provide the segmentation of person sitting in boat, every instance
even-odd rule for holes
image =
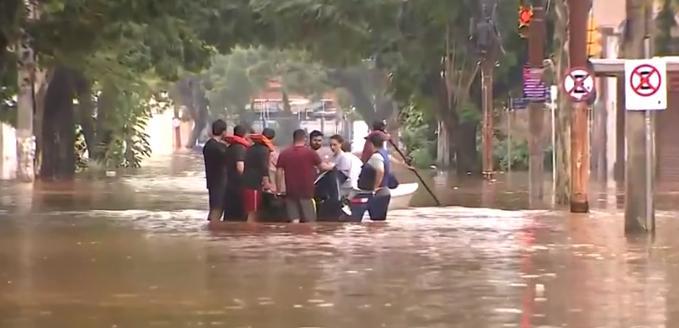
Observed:
[[[257,213],[261,206],[262,191],[271,191],[275,190],[275,185],[271,180],[269,174],[269,168],[271,159],[271,155],[275,149],[272,141],[275,137],[275,131],[269,128],[265,128],[261,135],[255,134],[250,135],[253,145],[247,149],[244,161],[245,167],[243,175],[243,186],[242,197],[246,214],[247,222],[257,222]]]
[[[384,134],[375,133],[371,133],[368,137],[367,141],[375,150],[363,166],[358,181],[358,186],[361,190],[373,192],[373,196],[368,202],[367,207],[371,220],[376,221],[386,221],[389,204],[391,200],[391,195],[390,188],[396,188],[395,181],[389,181],[394,178],[391,172],[390,160],[386,148],[382,147],[385,140]]]
[[[353,190],[358,190],[358,180],[363,164],[360,158],[352,152],[352,145],[350,141],[345,141],[342,146],[342,149],[345,155],[345,156],[349,157],[352,163],[350,172],[349,174],[349,178],[351,182],[351,186]]]
[[[356,157],[355,155],[345,152],[344,149],[345,140],[338,133],[330,137],[330,148],[333,154],[329,159],[330,162],[335,164],[335,168],[342,174],[344,175],[344,181],[340,186],[340,191],[342,196],[350,196],[357,182],[358,175],[356,174],[352,182],[352,174],[354,163],[351,157]],[[362,164],[359,159],[359,171]]]
[[[372,125],[370,133],[365,137],[366,141],[362,152],[361,159],[363,163],[366,163],[374,153],[376,149],[381,148],[385,148],[384,143],[390,140],[390,135],[385,131],[386,127],[386,123],[383,121],[375,121]],[[376,148],[368,141],[369,137],[374,134],[379,134],[384,141],[380,146]]]

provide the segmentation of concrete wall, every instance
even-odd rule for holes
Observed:
[[[14,179],[16,175],[17,161],[15,129],[8,125],[0,122],[0,180],[5,180]]]
[[[149,122],[146,133],[150,135],[150,144],[152,151],[152,157],[171,155],[174,151],[174,129],[172,123],[173,115],[172,111],[165,111],[164,113],[154,115]],[[15,178],[17,165],[16,146],[15,129],[5,123],[0,123],[0,180],[10,180]]]

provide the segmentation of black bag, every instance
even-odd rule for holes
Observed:
[[[386,178],[388,178],[388,188],[391,189],[396,189],[400,184],[400,183],[394,174],[390,172]]]
[[[361,169],[358,179],[357,184],[358,189],[363,190],[373,190],[375,183],[376,175],[376,171],[371,165],[364,164]]]

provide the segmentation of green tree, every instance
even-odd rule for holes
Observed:
[[[6,52],[7,46],[18,42],[19,28],[25,28],[33,36],[41,69],[50,72],[49,89],[45,93],[45,108],[38,108],[38,131],[39,148],[44,149],[41,174],[46,177],[70,177],[74,170],[73,157],[74,123],[78,122],[74,114],[73,99],[78,97],[82,100],[78,117],[86,137],[90,154],[98,160],[107,160],[97,155],[108,153],[117,128],[110,123],[128,116],[137,106],[126,106],[131,99],[142,99],[151,91],[148,80],[174,81],[182,71],[198,71],[209,63],[209,58],[218,50],[226,50],[248,35],[243,26],[254,26],[247,2],[172,1],[161,4],[153,1],[117,2],[98,0],[85,2],[73,0],[47,0],[39,2],[40,18],[36,21],[28,22],[24,16],[23,1],[11,0],[2,3],[0,26],[0,57],[3,92],[11,96],[13,86],[16,82],[16,68],[12,53]],[[3,110],[4,117],[12,117],[13,108],[7,107]],[[97,124],[89,124],[95,112]],[[117,102],[106,107],[105,102],[113,100]],[[100,106],[85,108],[93,103]],[[218,23],[228,21],[235,25]],[[121,94],[128,99],[120,99]],[[92,98],[100,98],[95,103]]]

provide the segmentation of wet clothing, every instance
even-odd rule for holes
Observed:
[[[243,187],[246,189],[257,190],[261,191],[263,178],[269,176],[270,157],[273,150],[263,140],[265,139],[257,139],[252,146],[247,149],[245,156],[245,167],[243,175]]]
[[[287,215],[290,220],[299,220],[299,222],[316,222],[317,218],[315,205],[313,199],[287,198],[285,199]]]
[[[203,148],[203,153],[206,177],[206,186],[208,190],[209,202],[210,209],[224,209],[224,201],[227,184],[227,171],[226,167],[227,145],[215,139],[210,139],[205,144]]]
[[[390,160],[386,149],[382,148],[372,154],[362,169],[359,179],[359,187],[364,190],[372,190],[376,183],[375,179],[378,171],[384,171],[382,180],[379,183],[379,189],[376,190],[374,196],[368,202],[367,206],[371,220],[379,221],[386,220],[389,204],[391,199],[391,195],[389,187],[393,185],[392,178],[395,179],[391,173]]]
[[[314,182],[316,177],[315,168],[323,162],[317,152],[305,146],[293,146],[281,152],[278,158],[276,167],[284,170],[285,174],[286,197],[293,199],[309,199],[313,198],[315,189]]]
[[[367,142],[364,145],[363,151],[362,152],[361,159],[363,163],[367,162],[368,160],[376,150],[374,146],[371,143]],[[372,130],[369,135],[364,138],[368,140],[371,135],[376,133],[378,134],[382,134],[383,139],[386,141],[390,139],[390,135],[383,131],[379,130]]]
[[[235,136],[228,136],[223,140],[229,144],[227,148],[226,157],[227,183],[224,198],[224,219],[230,221],[240,221],[245,219],[245,214],[242,193],[243,184],[242,173],[238,172],[238,162],[245,162],[245,155],[247,150],[250,146],[250,142],[243,137]]]
[[[354,155],[343,152],[339,152],[338,154],[334,154],[330,157],[330,161],[335,164],[335,169],[342,173],[347,178],[340,186],[340,188],[345,189],[351,189],[352,184],[350,180],[350,174],[353,166],[353,162],[350,156]]]
[[[250,143],[244,138],[236,136],[229,136],[224,139],[228,144],[226,155],[226,168],[227,172],[228,188],[233,188],[238,189],[242,188],[242,173],[238,172],[237,165],[238,162],[244,162],[247,149],[250,147]]]
[[[240,198],[242,199],[243,208],[246,213],[256,212],[260,210],[262,205],[262,191],[260,186],[260,189],[245,188],[241,190]]]

